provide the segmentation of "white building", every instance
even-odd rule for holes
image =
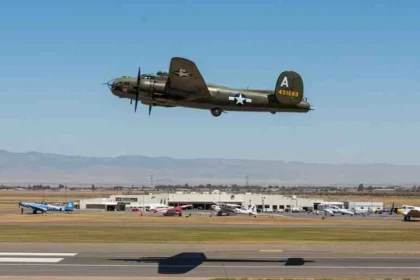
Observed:
[[[357,209],[360,210],[366,210],[366,209],[372,212],[379,211],[383,211],[383,202],[348,202],[348,209],[354,211]]]
[[[113,195],[108,199],[104,198],[98,199],[85,199],[80,201],[80,209],[89,209],[124,210],[127,208],[139,207],[140,209],[143,205],[154,204],[166,204],[171,206],[175,206],[187,204],[192,204],[194,208],[198,209],[209,210],[216,202],[227,203],[242,205],[248,207],[255,204],[259,210],[269,212],[281,209],[285,210],[295,208],[312,211],[314,204],[322,202],[321,200],[310,199],[306,198],[299,198],[295,196],[289,196],[265,194],[254,194],[250,193],[240,194],[234,194],[216,191],[210,193],[181,193],[183,192],[160,194],[136,195]]]

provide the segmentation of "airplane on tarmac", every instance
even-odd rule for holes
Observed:
[[[216,205],[212,205],[211,208],[215,211],[217,212],[217,216],[221,216],[225,215],[229,216],[230,215],[242,214],[258,216],[256,205],[251,206],[247,209],[246,209],[242,206],[237,204],[221,203],[216,203]]]
[[[153,204],[145,204],[145,207],[146,211],[152,211],[158,209],[164,209],[171,208],[171,207],[165,204],[157,203]]]
[[[138,101],[149,106],[149,117],[153,107],[180,107],[209,110],[215,118],[228,111],[267,112],[274,114],[278,112],[301,113],[306,113],[313,110],[304,95],[303,80],[299,74],[293,71],[284,71],[278,77],[274,90],[258,89],[238,89],[225,86],[206,83],[196,65],[193,61],[180,57],[173,57],[170,62],[169,73],[160,71],[155,74],[141,74],[140,66],[137,77],[124,76],[113,79],[105,83],[116,97],[130,99],[130,105],[135,99],[135,106],[134,110],[136,113]]]
[[[395,214],[403,215],[403,220],[406,221],[410,221],[412,217],[413,218],[420,218],[420,207],[408,205],[404,205],[400,208],[395,208],[393,203],[391,210],[389,215],[392,215],[392,213],[397,213]]]
[[[72,201],[68,201],[66,205],[67,206],[61,207],[63,206],[57,206],[45,203],[37,203],[19,202],[19,207],[21,207],[23,214],[23,207],[32,209],[33,210],[33,214],[37,214],[38,210],[42,213],[46,213],[48,211],[59,211],[70,212],[74,211],[74,204]]]
[[[215,211],[227,210],[227,211],[231,210],[232,211],[237,208],[241,208],[241,205],[237,204],[223,203],[219,202],[215,202],[215,204],[213,205],[211,205],[211,209]]]
[[[177,215],[182,216],[182,210],[185,208],[192,207],[192,205],[190,204],[186,205],[178,206],[175,207],[169,208],[159,208],[151,210],[154,213],[159,213],[165,215]]]
[[[251,206],[247,209],[239,208],[235,208],[234,211],[236,214],[243,214],[256,216],[258,215],[257,210],[257,209],[256,205],[252,205],[254,206]]]
[[[325,212],[325,216],[327,216],[327,214],[331,214],[329,215],[334,216],[335,214],[339,214],[341,213],[343,215],[347,214],[353,216],[355,213],[352,211],[345,209],[339,207],[335,205],[324,204],[320,204],[318,205],[318,209],[319,211],[323,211]]]

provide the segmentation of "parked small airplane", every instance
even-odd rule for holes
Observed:
[[[70,212],[74,211],[74,204],[72,201],[68,201],[68,202],[65,207],[59,206],[57,206],[45,203],[37,203],[19,202],[19,207],[21,207],[29,208],[33,209],[33,214],[37,214],[38,210],[42,213],[46,213],[48,211],[59,211]],[[22,209],[22,214],[23,212],[23,208]]]
[[[236,214],[243,214],[256,216],[258,215],[257,210],[257,209],[256,205],[253,205],[251,206],[247,209],[239,208],[235,208],[234,211]]]
[[[151,211],[159,209],[166,209],[171,208],[171,207],[165,204],[157,203],[155,204],[146,204],[144,205],[146,210],[147,211]]]
[[[216,211],[225,210],[229,210],[233,211],[234,209],[239,208],[242,206],[238,204],[223,203],[219,202],[215,202],[215,203],[216,204],[211,206],[212,210]]]
[[[391,210],[389,215],[393,215],[391,214],[394,213],[405,216],[403,217],[404,221],[410,221],[412,217],[413,218],[420,218],[420,207],[408,205],[404,205],[400,208],[395,208],[393,203]]]
[[[171,216],[175,215],[182,216],[182,210],[185,208],[192,207],[191,203],[187,205],[177,206],[176,207],[168,208],[159,208],[151,210],[154,213],[159,213],[167,216],[171,215]]]
[[[353,216],[354,214],[354,212],[346,209],[341,208],[335,205],[323,204],[319,204],[318,206],[318,210],[323,211],[325,212],[325,216],[327,216],[327,214],[331,214],[329,215],[334,216],[335,214],[339,214],[341,213],[343,215],[347,214]]]
[[[257,208],[255,205],[251,206],[247,209],[246,209],[242,206],[237,204],[221,203],[217,203],[216,205],[212,205],[212,209],[217,212],[217,216],[221,216],[226,215],[226,216],[240,214],[252,215],[257,216]]]

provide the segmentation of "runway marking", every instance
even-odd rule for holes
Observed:
[[[56,263],[64,259],[62,258],[30,258],[8,257],[0,257],[0,263],[9,262],[13,262],[13,263],[17,262],[22,263]]]
[[[76,253],[39,253],[21,252],[0,252],[0,256],[46,256],[44,257],[51,256],[64,256],[62,257],[69,256],[75,256],[78,254]]]

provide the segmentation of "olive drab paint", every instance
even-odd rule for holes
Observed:
[[[216,117],[227,111],[260,112],[280,113],[284,112],[299,113],[306,113],[313,110],[308,102],[303,100],[304,94],[302,77],[295,71],[284,71],[278,77],[274,90],[260,89],[241,89],[206,83],[197,66],[193,61],[180,57],[173,57],[170,62],[168,72],[159,71],[155,74],[141,74],[140,67],[137,77],[130,77],[124,76],[113,80],[112,84],[107,83],[112,93],[121,98],[126,98],[149,106],[149,116],[153,107],[180,107],[209,110]]]
[[[293,71],[284,71],[279,75],[276,86],[275,91],[278,102],[283,105],[296,105],[302,102],[303,98],[303,81],[300,75]]]

